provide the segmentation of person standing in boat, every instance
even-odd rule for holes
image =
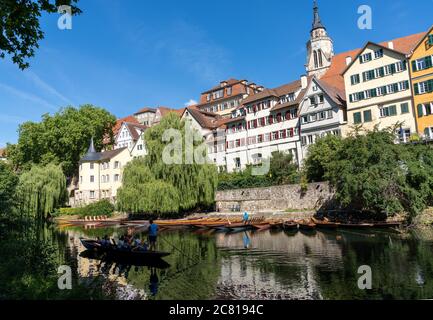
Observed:
[[[150,219],[149,223],[150,223],[148,230],[149,232],[149,247],[150,251],[156,251],[156,244],[158,232],[158,225],[154,223],[153,219]]]
[[[242,223],[243,222],[244,224],[248,224],[249,220],[249,215],[247,211],[244,212]]]

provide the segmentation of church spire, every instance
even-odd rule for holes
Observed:
[[[92,135],[89,147],[87,152],[88,154],[92,153],[96,153],[96,151],[94,145],[93,137]]]
[[[317,0],[314,0],[313,13],[314,17],[312,26],[312,30],[310,31],[313,31],[320,28],[327,30],[326,29],[323,25],[320,18],[318,4],[317,5]]]

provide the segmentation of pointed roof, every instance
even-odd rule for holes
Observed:
[[[86,154],[81,158],[80,162],[96,161],[99,159],[99,155],[96,151],[94,145],[93,136],[92,136],[88,150]]]
[[[326,29],[322,23],[320,18],[318,4],[317,5],[317,0],[314,0],[313,13],[313,20],[312,29],[311,31],[321,28],[326,30]]]

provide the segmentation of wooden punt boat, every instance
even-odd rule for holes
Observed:
[[[80,239],[81,242],[86,249],[98,252],[107,254],[109,256],[120,259],[156,259],[164,257],[171,254],[167,252],[149,251],[142,251],[120,250],[116,248],[116,247],[112,245],[105,247],[101,246],[96,240],[84,239]]]
[[[373,228],[374,226],[374,224],[372,223],[339,223],[339,227],[345,229],[364,229]]]
[[[252,226],[251,224],[237,223],[233,223],[229,224],[223,225],[225,226],[223,227],[232,231],[238,231],[247,230],[252,228]]]
[[[304,230],[315,230],[316,228],[316,224],[314,222],[310,221],[303,220],[298,222],[299,225],[299,229]]]
[[[376,228],[398,228],[403,224],[400,222],[375,222],[377,223],[373,223],[375,229]]]
[[[86,259],[97,260],[106,263],[113,263],[126,265],[137,266],[142,266],[160,269],[166,269],[170,267],[170,264],[160,258],[152,259],[121,258],[117,257],[110,256],[103,253],[92,250],[85,250],[80,253],[79,256]]]
[[[298,230],[298,223],[291,221],[287,221],[283,223],[283,229],[286,231],[293,231]]]
[[[272,229],[279,229],[283,228],[283,223],[284,225],[283,221],[272,221],[270,222],[269,222],[271,230]]]
[[[257,229],[259,231],[263,231],[268,230],[272,227],[271,226],[268,222],[263,222],[265,223],[259,223],[251,224],[252,228]]]
[[[317,228],[328,229],[336,229],[338,228],[340,224],[339,223],[331,222],[324,220],[318,220],[314,218],[312,218],[312,222],[317,225],[316,226]]]

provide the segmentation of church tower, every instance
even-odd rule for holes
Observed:
[[[333,41],[328,35],[326,29],[322,23],[319,14],[319,9],[317,4],[317,0],[314,0],[313,15],[313,21],[310,39],[307,44],[307,56],[306,71],[309,76],[315,75],[319,79],[328,70],[331,64],[332,57],[334,56]]]

